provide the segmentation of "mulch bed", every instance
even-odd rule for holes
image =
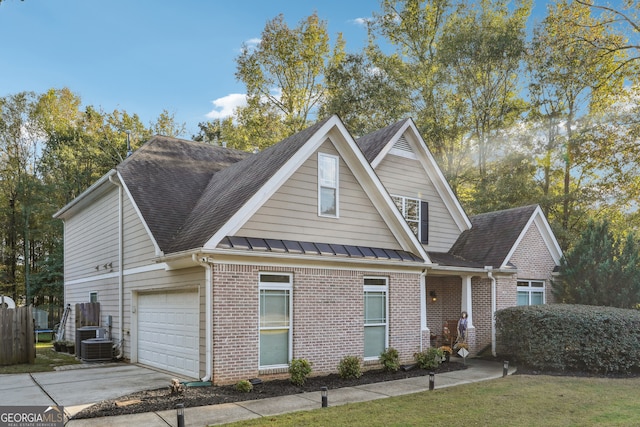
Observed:
[[[91,418],[159,411],[175,409],[177,404],[184,404],[184,408],[260,399],[308,392],[319,391],[321,387],[326,386],[329,390],[334,389],[429,375],[429,371],[414,367],[412,369],[389,372],[381,370],[375,370],[365,371],[359,379],[342,379],[337,374],[309,377],[303,386],[294,386],[288,379],[268,380],[254,386],[253,391],[246,393],[240,392],[235,389],[235,385],[195,387],[188,387],[181,393],[172,395],[169,384],[164,388],[139,392],[113,400],[104,401],[87,408],[75,415],[73,419]],[[468,367],[461,362],[452,361],[441,365],[438,369],[434,370],[435,374],[466,369]]]

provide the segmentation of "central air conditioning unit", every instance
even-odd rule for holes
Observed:
[[[96,338],[105,338],[106,333],[106,329],[101,327],[95,326],[85,326],[77,329],[76,332],[75,342],[76,342],[75,348],[76,350],[76,357],[83,360],[82,345],[82,341],[89,339]]]
[[[112,361],[112,341],[102,338],[91,338],[91,339],[82,340],[81,347],[82,360],[87,362],[108,361]]]

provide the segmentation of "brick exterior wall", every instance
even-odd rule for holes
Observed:
[[[313,363],[313,374],[323,374],[335,372],[340,359],[348,354],[362,357],[364,350],[364,299],[363,288],[365,276],[388,278],[388,302],[389,346],[396,348],[403,362],[411,361],[420,344],[420,274],[383,272],[375,273],[317,268],[289,268],[216,264],[213,269],[213,323],[214,327],[213,352],[213,379],[216,384],[230,383],[271,373],[259,371],[259,299],[258,282],[260,273],[276,271],[293,274],[293,311],[292,316],[293,358],[306,358]]]
[[[547,304],[554,303],[555,301],[552,291],[552,273],[556,265],[547,247],[537,226],[533,223],[516,249],[513,254],[510,261],[518,268],[518,279],[537,280],[545,280],[545,300]]]
[[[472,290],[472,299],[473,321],[475,328],[475,340],[474,345],[470,350],[471,354],[474,355],[491,345],[491,330],[492,324],[491,301],[491,280],[487,278],[473,277],[471,286]]]

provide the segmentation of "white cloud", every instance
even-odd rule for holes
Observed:
[[[210,119],[220,119],[232,116],[236,108],[242,106],[246,106],[246,94],[230,94],[229,95],[213,100],[212,103],[215,107],[213,110],[206,114],[206,117]]]
[[[367,24],[371,19],[372,18],[368,18],[358,17],[360,18],[356,18],[351,21],[349,21],[353,23],[360,26],[366,26]]]

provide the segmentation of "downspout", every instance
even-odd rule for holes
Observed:
[[[496,301],[497,298],[496,281],[492,274],[492,266],[485,266],[485,269],[487,272],[488,277],[491,281],[491,348],[492,356],[496,358],[496,334],[495,315],[497,302]]]
[[[193,254],[192,259],[205,269],[205,293],[206,305],[205,314],[206,318],[205,325],[206,342],[205,363],[205,376],[200,380],[204,382],[212,380],[212,369],[213,365],[212,354],[213,341],[212,330],[212,303],[212,265],[206,261],[206,258]]]
[[[124,277],[123,279],[124,257],[123,253],[124,247],[123,212],[123,190],[121,184],[115,180],[113,174],[109,178],[110,182],[118,187],[118,236],[119,240],[118,247],[118,292],[119,314],[119,334],[120,342],[118,348],[118,353],[115,358],[120,360],[123,356],[124,350],[124,312],[123,295]]]
[[[427,328],[426,315],[427,317],[426,290],[426,269],[424,269],[420,275],[420,305],[421,309],[420,322],[420,337],[419,341],[420,345],[420,352],[424,351],[423,350],[423,333]]]

